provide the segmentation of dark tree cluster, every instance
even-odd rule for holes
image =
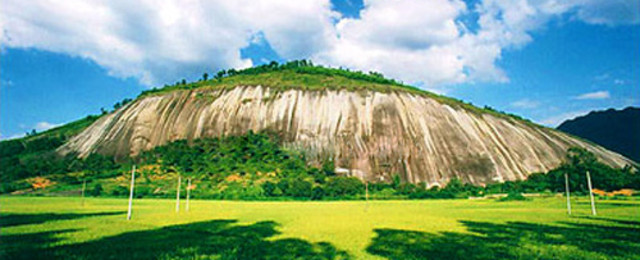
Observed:
[[[535,173],[531,175],[525,181],[509,181],[501,183],[489,184],[485,189],[487,193],[507,193],[512,191],[521,192],[540,192],[544,191],[561,192],[565,191],[565,174],[567,174],[569,179],[569,185],[571,190],[579,193],[586,193],[588,190],[586,176],[586,172],[589,171],[593,184],[593,188],[609,191],[617,190],[625,188],[640,190],[640,174],[630,166],[625,167],[621,169],[611,167],[603,163],[599,162],[594,154],[582,148],[573,147],[568,150],[565,162],[558,167],[546,173]]]
[[[116,102],[113,106],[114,111],[124,106],[132,101],[133,101],[133,99],[127,98],[123,99],[122,101]]]

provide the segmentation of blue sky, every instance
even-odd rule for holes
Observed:
[[[640,105],[640,4],[636,1],[570,1],[558,4],[553,1],[519,1],[469,1],[465,2],[441,0],[423,1],[328,1],[317,0],[296,5],[283,2],[213,3],[182,6],[178,3],[158,5],[142,2],[135,8],[117,1],[98,2],[99,9],[74,0],[55,6],[36,0],[27,5],[19,1],[7,1],[0,12],[2,32],[0,58],[0,137],[4,139],[19,136],[32,129],[42,130],[100,112],[100,108],[108,108],[124,98],[133,98],[146,89],[172,83],[183,78],[196,79],[205,71],[211,73],[223,68],[252,66],[273,60],[310,59],[317,63],[363,70],[374,70],[409,83],[483,106],[487,105],[550,126],[592,110]]]

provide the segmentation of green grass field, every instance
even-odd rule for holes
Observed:
[[[184,211],[184,201],[180,213],[175,213],[175,201],[146,199],[134,201],[133,220],[126,221],[127,199],[87,199],[82,206],[80,198],[48,197],[0,197],[0,259],[47,258],[121,259],[130,257],[153,259],[187,258],[194,259],[461,259],[640,259],[640,200],[598,200],[598,217],[590,217],[588,200],[582,197],[573,201],[574,217],[566,216],[565,201],[562,197],[538,198],[531,201],[499,202],[492,200],[446,200],[400,201],[279,202],[193,201],[189,212]]]

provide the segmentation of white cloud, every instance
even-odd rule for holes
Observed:
[[[27,134],[22,133],[21,134],[17,134],[9,136],[7,139],[15,139],[24,137]]]
[[[396,78],[411,82],[422,82],[426,88],[437,88],[442,85],[466,82],[478,82],[483,81],[506,82],[508,78],[504,71],[496,65],[505,49],[520,48],[533,40],[530,33],[542,27],[551,19],[556,18],[560,19],[565,13],[573,13],[572,18],[585,22],[601,24],[638,23],[636,19],[621,18],[625,21],[618,21],[619,17],[607,14],[606,21],[596,22],[595,13],[588,11],[600,5],[611,5],[593,1],[581,0],[567,1],[545,0],[540,1],[512,0],[484,0],[474,6],[468,6],[457,0],[409,1],[394,1],[372,0],[366,2],[359,19],[348,18],[340,20],[336,29],[339,36],[328,49],[313,56],[317,60],[329,64],[363,70],[377,70]],[[478,14],[477,28],[469,28],[458,19],[472,13]],[[611,6],[629,5],[618,1]],[[629,9],[635,14],[640,13],[637,9]]]
[[[11,135],[6,137],[0,133],[0,140],[8,140],[12,139],[21,138],[25,136],[25,134],[24,133]]]
[[[625,81],[621,79],[614,79],[613,83],[617,85],[621,85],[625,84]]]
[[[32,128],[38,132],[40,132],[45,131],[62,125],[64,124],[61,124],[51,123],[46,121],[42,121],[37,123],[31,127],[27,127],[27,125],[23,124],[19,124],[20,129],[26,129],[30,132]],[[0,133],[0,140],[6,140],[10,139],[21,138],[25,136],[25,133],[21,133],[8,136],[4,136],[4,135]]]
[[[636,24],[640,22],[640,1],[634,0],[574,0],[573,3],[579,7],[576,12],[576,17],[585,22],[591,24],[599,24],[611,26],[625,24]]]
[[[392,77],[413,83],[418,82],[429,88],[440,85],[465,82],[477,80],[504,81],[506,78],[501,70],[495,66],[494,61],[500,56],[501,48],[498,43],[491,41],[482,41],[475,35],[469,34],[456,19],[469,11],[463,2],[455,0],[413,1],[386,1],[374,0],[365,2],[365,7],[360,14],[360,19],[346,18],[339,21],[336,26],[338,36],[333,42],[330,48],[316,54],[312,58],[326,64],[337,66],[343,66],[366,71],[371,70],[380,71]]]
[[[640,1],[610,0],[484,0],[471,7],[459,0],[403,1],[367,0],[359,19],[343,18],[331,10],[330,0],[290,1],[283,0],[197,1],[162,1],[144,0],[135,2],[120,0],[81,1],[9,0],[3,2],[0,12],[1,46],[17,48],[36,48],[90,59],[108,70],[110,74],[119,77],[134,77],[149,86],[176,81],[182,77],[197,78],[205,71],[210,72],[223,68],[252,66],[251,60],[241,58],[240,50],[250,44],[255,35],[261,33],[277,53],[285,59],[311,58],[318,63],[368,71],[375,70],[407,82],[418,83],[431,89],[456,83],[485,81],[502,82],[508,81],[507,74],[496,64],[505,49],[519,48],[532,41],[531,32],[543,27],[550,19],[566,17],[587,23],[610,25],[640,23]],[[460,17],[478,17],[477,26],[462,23]]]
[[[607,91],[597,91],[595,92],[585,93],[575,97],[574,99],[581,100],[585,100],[602,99],[606,99],[610,98],[610,93]]]
[[[35,130],[40,131],[44,131],[61,125],[62,124],[57,124],[51,123],[44,121],[40,122],[38,122],[34,127]]]
[[[515,101],[510,104],[512,107],[519,108],[529,109],[536,108],[540,105],[540,102],[538,101],[527,99],[525,99],[527,98],[516,101]]]
[[[284,58],[305,57],[324,48],[333,28],[330,19],[336,15],[331,12],[328,0],[304,1],[255,1],[251,0],[237,1],[106,1],[25,1],[4,1],[0,12],[2,35],[0,42],[4,47],[35,48],[87,58],[108,69],[111,74],[120,77],[135,77],[148,86],[175,81],[183,77],[198,77],[204,72],[223,68],[252,66],[251,61],[240,57],[240,49],[249,45],[252,34],[262,32],[275,50]]]
[[[563,122],[570,119],[576,118],[576,117],[588,114],[591,111],[587,110],[581,110],[577,111],[572,111],[563,113],[553,116],[545,118],[538,122],[542,124],[551,127],[556,127]]]

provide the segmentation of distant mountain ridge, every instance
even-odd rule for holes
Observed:
[[[593,111],[586,115],[575,118],[564,122],[557,127],[557,129],[594,142],[608,149],[619,153],[637,162],[640,162],[640,108],[634,107],[628,107],[622,110],[610,109],[602,111]]]

